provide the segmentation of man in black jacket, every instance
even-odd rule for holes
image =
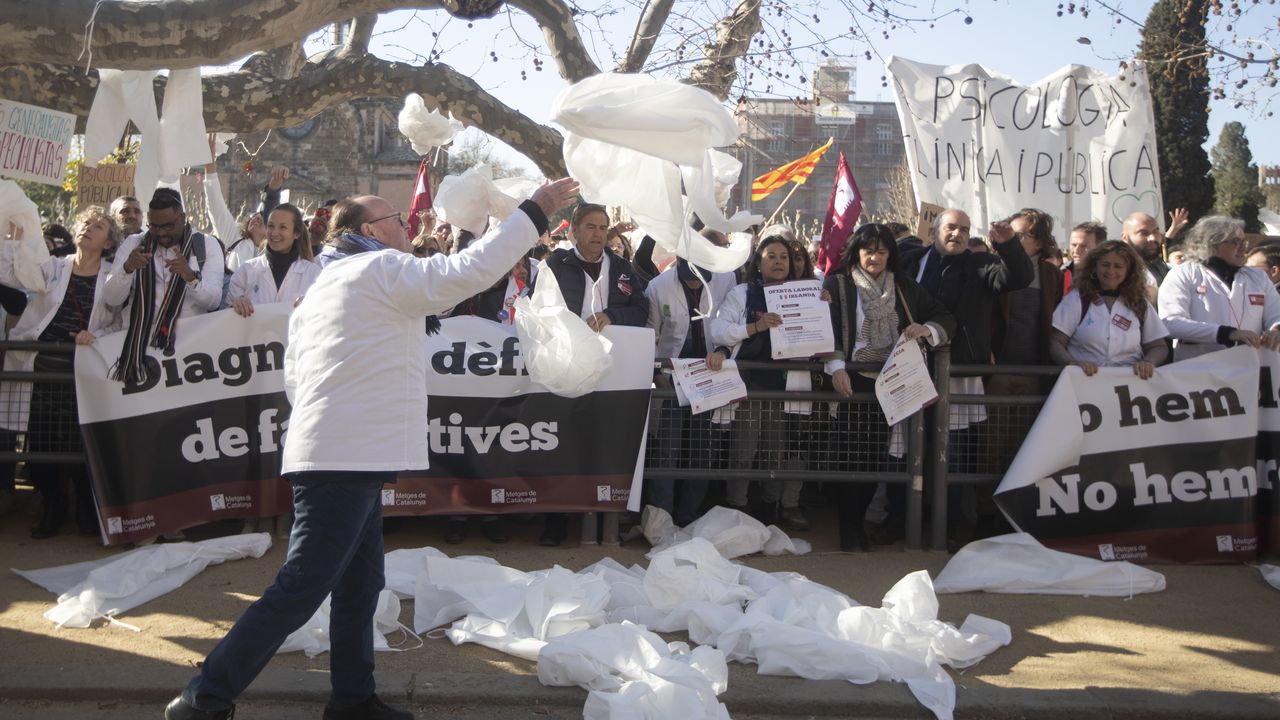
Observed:
[[[568,308],[582,317],[597,333],[609,324],[644,327],[648,319],[648,302],[644,294],[646,283],[638,277],[630,262],[605,247],[610,220],[603,205],[582,204],[575,209],[571,221],[571,234],[574,248],[556,250],[547,258],[545,268],[554,274]]]
[[[927,247],[903,253],[901,272],[914,279],[949,310],[956,319],[956,330],[951,341],[951,363],[956,364],[992,364],[992,322],[999,295],[1029,287],[1035,274],[1035,268],[1009,224],[1004,222],[992,222],[989,233],[995,253],[976,253],[969,250],[970,218],[959,209],[948,209],[937,216],[932,227],[932,243]],[[957,472],[971,472],[978,453],[976,429],[969,426],[986,420],[986,408],[980,405],[957,405],[952,408],[949,468]],[[967,394],[983,394],[982,378],[952,378],[951,392]],[[959,494],[952,492],[950,499],[952,527],[958,518]]]
[[[555,277],[567,307],[584,319],[592,330],[599,332],[611,324],[639,327],[647,326],[648,319],[648,301],[645,295],[646,283],[637,275],[630,262],[608,249],[606,243],[610,222],[606,209],[600,205],[583,203],[572,214],[570,234],[574,244],[573,249],[558,249],[551,253],[540,272],[551,272]],[[567,535],[567,516],[563,514],[547,514],[540,544],[544,546],[559,546]]]

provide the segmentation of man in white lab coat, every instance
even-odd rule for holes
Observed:
[[[413,714],[386,706],[375,694],[372,621],[384,582],[381,489],[402,471],[429,467],[426,355],[422,348],[423,316],[439,313],[496,282],[547,230],[547,216],[571,202],[577,184],[566,179],[544,185],[500,226],[459,255],[413,256],[402,216],[382,197],[364,196],[340,202],[333,214],[347,218],[355,229],[342,237],[344,255],[329,264],[291,316],[284,382],[293,407],[281,471],[293,484],[295,518],[287,558],[274,583],[251,605],[201,666],[201,671],[166,709],[166,720],[216,720],[232,717],[235,699],[252,683],[289,634],[306,622],[331,592],[331,697],[322,717],[326,720],[411,720]]]

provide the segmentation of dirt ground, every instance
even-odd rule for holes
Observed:
[[[1014,642],[957,677],[960,716],[996,716],[974,709],[1006,698],[1020,707],[1065,710],[1107,707],[1109,717],[1150,716],[1143,708],[1201,708],[1200,716],[1259,716],[1256,703],[1280,702],[1280,592],[1266,584],[1255,566],[1156,567],[1167,576],[1167,591],[1128,599],[970,594],[940,596],[941,618],[959,625],[968,613],[978,613],[1011,624]],[[180,589],[124,614],[121,619],[142,629],[137,633],[109,625],[82,630],[58,630],[41,615],[54,604],[53,595],[9,572],[0,577],[0,698],[20,699],[9,711],[31,711],[43,688],[94,687],[115,676],[162,687],[185,678],[272,578],[284,555],[284,543],[278,540],[265,557],[211,567]],[[803,535],[814,543],[814,553],[804,557],[746,558],[743,563],[769,571],[794,571],[847,593],[861,603],[878,606],[882,595],[906,573],[923,568],[935,574],[947,563],[947,554],[886,549],[868,554],[835,553],[834,518],[819,514],[814,530]],[[460,547],[443,545],[441,521],[414,519],[386,538],[387,550],[433,545],[453,554],[487,554],[512,567],[529,571],[557,564],[577,570],[608,554],[624,564],[645,563],[643,542],[618,547],[576,546],[549,549],[536,546],[538,525],[513,525],[511,543],[488,544],[474,523],[470,539]],[[412,673],[415,678],[467,677],[498,684],[532,680],[534,665],[476,646],[452,647],[447,640],[426,639],[426,648],[378,655],[379,673]],[[74,528],[51,540],[28,540],[29,518],[12,513],[0,519],[0,563],[7,568],[32,569],[89,560],[120,552],[74,534]],[[736,666],[725,699],[731,708],[770,687],[751,667]],[[294,653],[274,659],[271,670],[306,675],[327,671],[327,656],[311,659]],[[187,531],[193,540],[231,531],[229,524]],[[896,686],[892,699],[910,709],[912,701],[904,687]],[[412,626],[412,602],[405,602],[401,621]],[[792,688],[809,681],[787,680],[777,687]],[[836,685],[812,684],[839,693]]]

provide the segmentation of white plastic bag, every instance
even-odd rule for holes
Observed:
[[[734,164],[712,148],[731,146],[742,132],[731,114],[711,93],[679,82],[640,75],[603,73],[576,83],[559,94],[552,106],[552,120],[565,128],[564,156],[569,173],[580,183],[582,196],[596,203],[625,206],[631,219],[656,241],[658,245],[712,272],[732,271],[743,264],[751,253],[749,240],[738,239],[721,249],[692,230],[689,223],[694,213],[707,227],[727,233],[744,230],[764,218],[743,211],[727,218],[718,199],[729,197],[724,188]]]
[[[434,147],[442,146],[450,142],[463,128],[463,124],[450,116],[446,117],[437,110],[428,110],[421,96],[413,92],[405,97],[405,103],[398,116],[398,129],[410,141],[413,151],[420,155],[425,155]]]
[[[532,381],[563,397],[577,397],[593,391],[612,369],[613,363],[609,353],[611,342],[588,327],[585,321],[567,308],[554,274],[543,269],[544,262],[539,267],[538,280],[532,297],[521,297],[515,301],[515,323],[526,368]]]

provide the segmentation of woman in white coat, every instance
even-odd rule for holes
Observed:
[[[240,264],[231,279],[228,297],[229,306],[240,316],[247,318],[252,315],[256,304],[277,303],[289,303],[291,307],[304,296],[321,272],[321,267],[313,259],[312,250],[302,212],[295,205],[284,203],[275,207],[268,216],[266,238],[262,253]],[[286,514],[276,518],[277,535],[285,535],[292,524]],[[254,532],[264,529],[258,518],[245,521],[244,532]]]
[[[1280,350],[1280,294],[1262,270],[1244,266],[1245,255],[1244,221],[1224,216],[1211,216],[1200,219],[1188,232],[1183,246],[1187,261],[1171,270],[1161,284],[1158,297],[1159,314],[1175,341],[1174,351],[1176,361],[1198,356],[1238,344]]]
[[[112,265],[105,257],[119,245],[122,235],[113,217],[103,207],[89,206],[75,218],[74,255],[49,259],[40,265],[46,288],[33,292],[26,310],[10,334],[11,340],[67,343],[67,353],[8,351],[4,361],[5,371],[71,371],[74,345],[91,344],[96,337],[118,329],[118,317],[104,302],[102,288]],[[82,449],[74,385],[66,383],[26,382],[0,382],[0,426],[26,434],[27,452],[78,452]],[[31,464],[28,477],[42,496],[42,513],[30,537],[40,539],[56,536],[66,515],[66,497],[61,488],[56,464]],[[98,536],[100,532],[86,465],[70,466],[76,502],[76,516],[82,536]],[[0,284],[21,287],[15,267],[15,244],[11,243],[0,256]]]
[[[294,303],[305,294],[320,273],[321,267],[314,261],[302,213],[296,206],[285,203],[274,208],[268,217],[266,243],[263,253],[244,262],[237,268],[231,280],[227,302],[242,317],[250,317],[256,304],[281,302]]]
[[[1135,375],[1148,380],[1168,355],[1165,339],[1169,333],[1147,296],[1146,268],[1136,250],[1125,241],[1110,240],[1102,243],[1088,252],[1073,272],[1073,287],[1054,310],[1049,354],[1056,364],[1080,366],[1087,377],[1094,375],[1099,367],[1132,367]]]

